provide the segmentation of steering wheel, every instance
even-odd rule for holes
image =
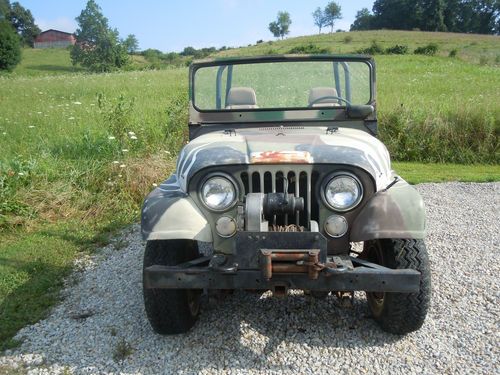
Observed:
[[[327,99],[332,99],[339,100],[346,103],[348,107],[349,106],[352,104],[349,101],[343,98],[336,96],[332,96],[328,95],[330,96],[324,96],[317,98],[313,101],[311,103],[310,102],[308,107],[313,107],[314,104],[316,104],[322,100]],[[332,104],[330,103],[323,103],[326,104]]]

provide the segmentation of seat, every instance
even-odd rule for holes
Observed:
[[[313,107],[333,107],[340,106],[338,99],[331,98],[332,96],[337,97],[337,92],[335,88],[331,87],[315,87],[310,90],[309,95],[309,105]],[[323,97],[325,99],[319,99]]]
[[[227,95],[226,104],[226,109],[245,109],[258,108],[257,104],[255,91],[249,87],[234,87],[229,90]]]

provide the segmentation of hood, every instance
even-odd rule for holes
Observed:
[[[339,128],[332,131],[327,131],[327,127],[301,127],[297,126],[281,127],[275,127],[252,129],[239,129],[228,131],[219,131],[203,135],[195,139],[185,146],[178,157],[175,183],[181,190],[186,191],[187,182],[192,175],[204,168],[217,165],[254,164],[343,164],[355,166],[363,169],[373,177],[377,187],[377,191],[388,185],[391,179],[391,170],[389,154],[385,146],[376,138],[363,131],[349,128]]]

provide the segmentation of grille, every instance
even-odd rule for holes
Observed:
[[[302,166],[305,168],[297,168],[297,166],[290,167],[282,166],[271,166],[261,167],[253,166],[247,171],[241,173],[240,176],[246,194],[251,193],[259,193],[284,192],[287,180],[288,184],[287,192],[297,197],[303,197],[305,206],[303,211],[298,211],[293,215],[275,215],[265,218],[273,225],[289,225],[294,224],[309,229],[311,219],[317,220],[317,215],[318,209],[312,188],[317,180],[317,173],[310,170],[307,166]]]

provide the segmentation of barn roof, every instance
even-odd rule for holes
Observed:
[[[41,35],[52,31],[55,32],[67,35],[74,35],[74,33],[70,33],[54,29],[49,29],[44,31],[37,35]]]

